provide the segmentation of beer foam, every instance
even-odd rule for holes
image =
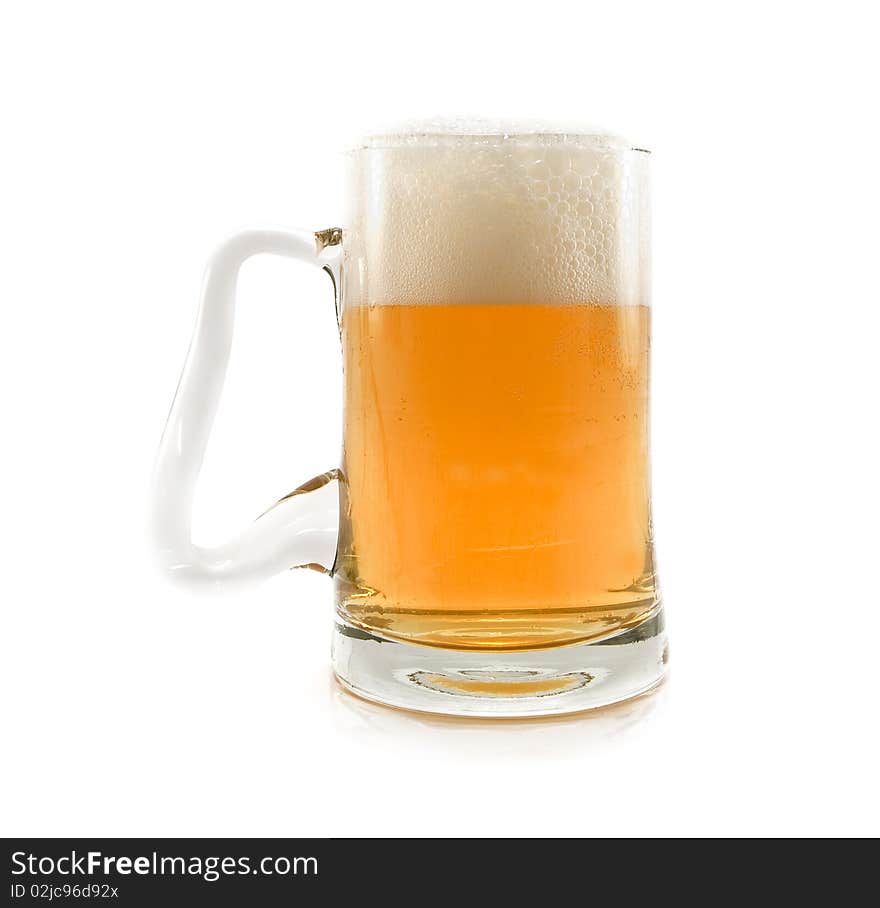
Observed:
[[[566,123],[552,122],[536,119],[521,119],[513,120],[464,117],[440,118],[412,121],[378,130],[362,138],[355,144],[357,148],[380,147],[462,141],[478,143],[482,140],[490,142],[505,138],[540,137],[546,140],[567,140],[577,144],[587,144],[594,147],[627,148],[632,146],[625,138],[610,132],[580,123]]]
[[[528,302],[648,305],[649,261],[648,154],[616,134],[529,121],[437,120],[411,124],[365,137],[352,154],[354,204],[346,231],[347,280],[346,299],[349,304],[398,304]]]

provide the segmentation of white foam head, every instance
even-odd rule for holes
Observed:
[[[513,303],[648,304],[649,245],[648,154],[620,137],[605,132],[533,122],[454,120],[417,123],[365,137],[353,152],[353,206],[346,231],[348,270],[347,300],[350,304]]]

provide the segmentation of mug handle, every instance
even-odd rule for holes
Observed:
[[[316,233],[290,230],[248,230],[232,236],[215,251],[207,266],[194,333],[159,448],[154,473],[151,524],[154,545],[161,567],[175,578],[198,583],[224,584],[259,581],[291,567],[310,566],[329,573],[335,558],[338,529],[338,470],[333,470],[314,478],[277,502],[236,538],[211,548],[197,546],[192,539],[192,512],[196,486],[225,379],[232,342],[238,273],[243,262],[255,254],[270,253],[308,262],[330,273],[339,300],[342,231],[336,227]]]

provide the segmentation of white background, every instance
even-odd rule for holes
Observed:
[[[880,224],[877,32],[865,3],[479,3],[97,3],[5,5],[0,30],[3,135],[0,173],[3,435],[2,833],[9,835],[825,835],[878,833],[878,450],[876,441]],[[170,587],[153,572],[143,538],[149,470],[190,336],[204,259],[230,231],[257,223],[323,228],[339,223],[343,209],[341,149],[364,128],[402,118],[459,112],[586,120],[620,131],[653,150],[655,238],[654,433],[655,525],[672,644],[673,678],[657,696],[587,717],[496,725],[417,718],[366,704],[339,692],[330,677],[331,583],[310,572],[287,573],[253,592],[203,599]],[[203,542],[223,539],[306,478],[338,464],[340,367],[330,288],[324,276],[289,261],[257,260],[245,267],[233,364],[199,495],[197,527]]]

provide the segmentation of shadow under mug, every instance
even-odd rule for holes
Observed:
[[[351,186],[347,226],[314,232],[272,230],[243,232],[223,243],[209,263],[193,340],[158,454],[152,528],[161,563],[174,577],[208,585],[257,581],[294,566],[318,567],[336,581],[333,667],[340,683],[364,698],[399,707],[449,715],[530,716],[569,713],[624,700],[654,688],[666,670],[666,637],[654,563],[649,458],[650,236],[647,153],[614,136],[511,128],[427,128],[367,138],[348,155]],[[342,464],[283,497],[237,538],[211,549],[194,544],[191,529],[195,487],[220,396],[231,346],[238,270],[248,256],[269,252],[312,263],[332,276],[343,352],[345,400]]]

